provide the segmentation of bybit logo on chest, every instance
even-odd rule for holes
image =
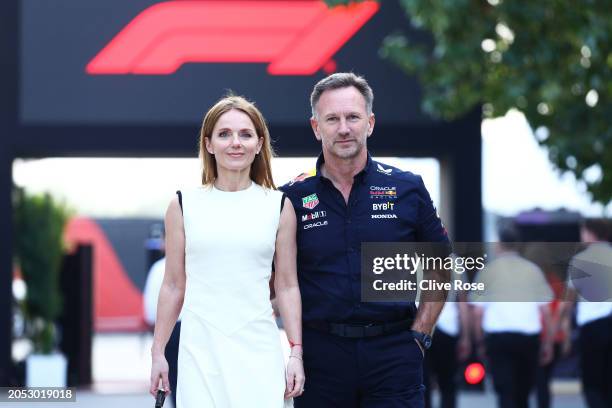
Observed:
[[[371,208],[375,211],[393,211],[395,206],[395,203],[390,202],[387,202],[383,203],[373,203]]]

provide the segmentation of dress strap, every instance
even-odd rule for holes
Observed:
[[[182,194],[180,190],[177,190],[176,193],[178,197],[179,203],[181,209],[181,213],[183,213],[182,196]],[[282,209],[282,206],[281,207]]]

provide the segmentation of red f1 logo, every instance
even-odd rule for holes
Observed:
[[[174,73],[185,63],[269,63],[267,70],[270,75],[311,75],[320,70],[342,46],[377,12],[379,7],[377,1],[366,1],[344,6],[329,8],[323,1],[301,0],[290,1],[185,0],[162,2],[147,8],[138,15],[113,38],[87,65],[86,72],[93,75],[151,74],[166,75]]]

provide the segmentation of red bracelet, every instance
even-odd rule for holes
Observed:
[[[288,340],[291,348],[293,348],[295,346],[302,346],[302,344],[300,343],[295,343],[291,340]]]

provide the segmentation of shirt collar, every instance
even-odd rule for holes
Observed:
[[[365,167],[358,173],[354,177],[355,181],[360,181],[362,184],[366,182],[366,177],[370,171],[373,165],[372,164],[373,160],[369,152],[367,154],[367,159]],[[318,157],[316,163],[316,173],[315,177],[319,179],[322,177],[321,168],[324,162],[325,162],[324,157],[322,151]]]

